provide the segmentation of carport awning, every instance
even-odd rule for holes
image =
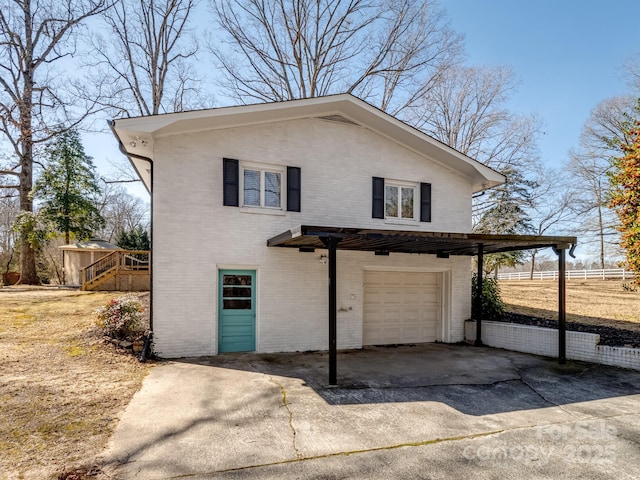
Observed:
[[[386,255],[390,253],[431,254],[444,258],[454,255],[478,256],[478,274],[477,291],[482,293],[482,278],[483,258],[484,254],[553,247],[559,256],[559,356],[562,364],[565,360],[565,251],[569,248],[571,253],[577,242],[576,237],[474,234],[466,233],[422,232],[418,231],[368,229],[300,225],[267,240],[267,246],[274,247],[297,248],[301,251],[313,251],[317,248],[328,249],[329,303],[329,385],[337,385],[337,285],[336,250],[369,251]],[[482,306],[481,295],[476,295],[476,345],[481,345]]]
[[[346,250],[424,254],[434,254],[440,256],[457,255],[476,256],[481,248],[485,254],[552,247],[558,249],[567,249],[576,244],[576,237],[562,236],[499,235],[483,234],[430,232],[315,226],[300,225],[267,240],[267,245],[271,247],[283,247],[305,249],[326,248],[326,239],[331,238],[339,239],[336,249]]]

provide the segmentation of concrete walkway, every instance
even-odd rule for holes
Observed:
[[[640,373],[582,363],[559,365],[554,360],[495,349],[431,344],[390,348],[370,348],[338,354],[339,387],[327,387],[327,355],[322,353],[280,354],[228,354],[215,357],[172,362],[155,367],[129,405],[105,453],[107,474],[119,479],[302,478],[407,478],[630,479],[640,478]]]

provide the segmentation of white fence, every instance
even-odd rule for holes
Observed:
[[[575,270],[566,270],[566,278],[570,280],[573,279],[620,279],[624,280],[633,278],[633,272],[622,268],[616,269]],[[498,280],[528,280],[532,278],[530,272],[513,272],[511,273],[498,273]],[[533,280],[558,280],[558,270],[554,271],[537,271],[533,272]]]

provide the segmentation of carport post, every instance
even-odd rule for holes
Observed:
[[[554,250],[558,253],[559,269],[559,280],[558,289],[559,299],[558,304],[559,308],[558,315],[558,330],[559,338],[558,342],[559,354],[559,364],[566,364],[566,262],[565,249],[561,247]]]
[[[337,385],[337,285],[336,252],[339,239],[334,237],[326,237],[321,239],[327,247],[328,251],[329,299],[329,385]]]
[[[477,274],[476,295],[474,308],[476,319],[476,333],[475,346],[482,346],[482,303],[483,281],[483,243],[478,243],[477,264]]]

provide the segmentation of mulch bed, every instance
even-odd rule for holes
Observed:
[[[600,345],[640,348],[640,332],[633,331],[605,326],[588,325],[574,322],[566,322],[567,330],[599,334],[600,336]],[[512,323],[556,329],[558,328],[556,320],[552,320],[521,314],[506,312],[502,321]]]

